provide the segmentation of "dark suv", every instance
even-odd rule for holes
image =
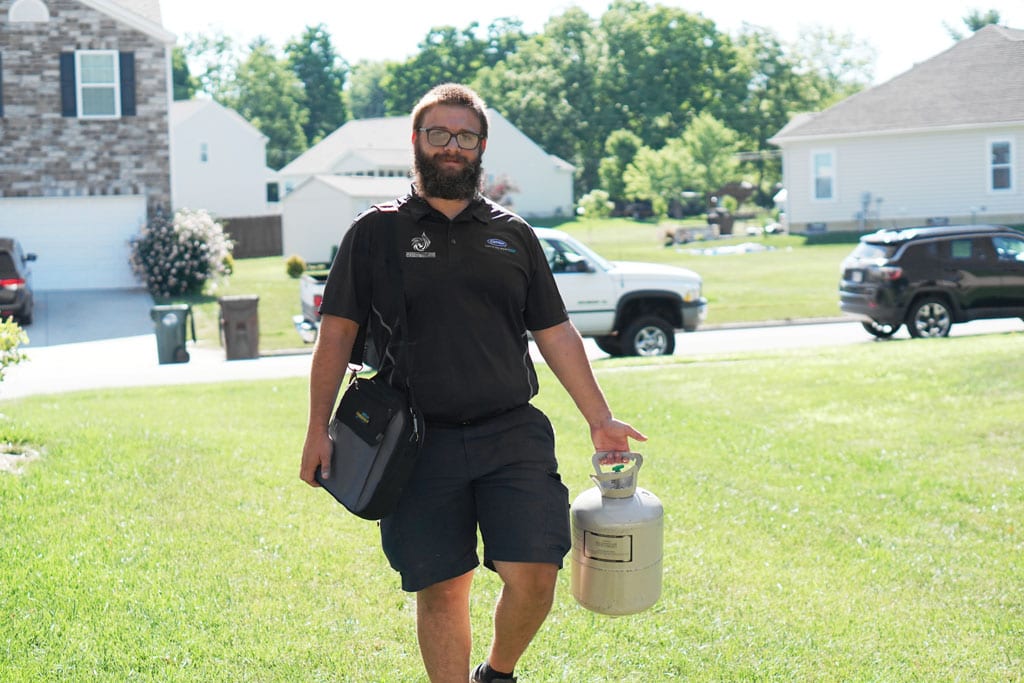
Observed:
[[[28,264],[36,259],[36,254],[25,254],[18,240],[7,238],[0,238],[0,318],[11,318],[23,325],[31,324],[33,316],[33,295],[31,287],[31,272]]]
[[[868,332],[880,338],[891,337],[905,322],[912,337],[940,337],[948,335],[953,324],[977,319],[1024,317],[1024,233],[1003,226],[985,225],[960,225],[883,230],[862,236],[858,245],[844,261],[839,289],[841,311],[865,318],[863,325]]]

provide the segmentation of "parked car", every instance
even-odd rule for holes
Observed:
[[[695,331],[706,318],[707,302],[702,295],[702,278],[691,270],[659,264],[608,261],[565,232],[547,228],[534,228],[550,265],[570,318],[583,337],[593,337],[600,349],[612,356],[639,356],[670,355],[675,351],[675,330]],[[319,325],[319,306],[326,278],[326,272],[305,273],[300,280],[300,299],[302,314],[293,317],[293,322],[302,339],[308,343],[315,341]]]
[[[894,230],[883,230],[861,237],[860,242],[843,262],[839,286],[840,310],[863,319],[864,329],[879,338],[891,337],[904,323],[913,337],[947,337],[953,324],[978,319],[1024,317],[1024,233],[999,225],[955,225],[936,227],[917,227]]]
[[[12,318],[21,325],[28,325],[32,323],[34,306],[34,299],[31,287],[32,281],[29,263],[37,259],[34,253],[25,253],[17,239],[0,238],[0,318]]]

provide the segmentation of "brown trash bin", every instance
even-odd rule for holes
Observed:
[[[220,324],[221,342],[225,348],[227,360],[252,359],[259,357],[258,295],[237,295],[220,297]]]

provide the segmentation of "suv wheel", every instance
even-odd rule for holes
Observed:
[[[661,318],[656,316],[644,316],[630,323],[627,327],[621,339],[623,350],[626,355],[643,356],[671,355],[674,351],[675,343],[674,328]]]
[[[617,336],[606,335],[593,338],[596,344],[600,350],[614,357],[624,356],[621,341]]]
[[[869,333],[878,338],[885,339],[892,337],[899,329],[901,325],[886,324],[871,320],[862,322],[863,328]]]
[[[910,334],[916,338],[945,337],[949,335],[953,321],[951,311],[945,299],[934,297],[926,297],[916,301],[912,306],[908,315],[906,322]]]

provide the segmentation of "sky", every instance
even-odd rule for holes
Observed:
[[[335,0],[331,2],[323,0],[164,0],[161,4],[164,26],[182,40],[189,34],[221,32],[243,44],[262,34],[279,48],[309,26],[324,23],[337,53],[351,64],[363,60],[403,60],[418,51],[417,47],[431,27],[450,25],[462,30],[475,20],[483,28],[499,17],[518,17],[528,33],[540,33],[550,17],[559,15],[572,6],[578,6],[596,19],[601,16],[610,4],[609,0],[519,0],[497,3],[474,0]],[[973,9],[999,11],[1003,25],[1024,30],[1024,0],[926,0],[920,3],[903,0],[856,0],[848,3],[831,0],[661,0],[657,4],[678,7],[711,19],[721,31],[736,33],[744,22],[772,29],[783,41],[792,41],[810,27],[825,27],[867,43],[876,50],[875,83],[884,82],[954,45],[944,25],[966,32],[961,19]]]

